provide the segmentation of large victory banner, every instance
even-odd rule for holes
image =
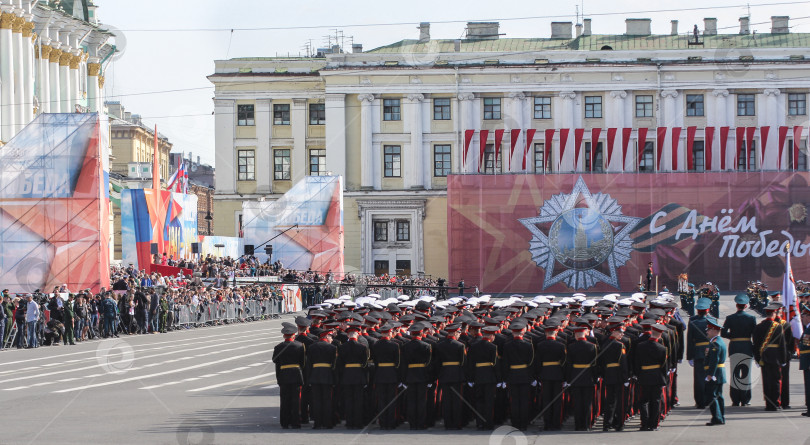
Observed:
[[[325,273],[330,271],[337,276],[342,276],[344,263],[343,208],[341,178],[337,176],[307,176],[296,184],[278,200],[261,202],[251,201],[243,201],[243,226],[244,244],[256,246],[255,255],[262,261],[266,260],[264,248],[259,246],[272,239],[269,244],[273,246],[273,261],[280,258],[285,268],[297,270],[310,270]]]
[[[448,177],[448,210],[449,266],[451,283],[463,279],[487,292],[509,292],[628,291],[636,288],[650,261],[662,284],[674,291],[679,273],[687,273],[691,282],[698,284],[711,281],[723,291],[744,289],[749,281],[760,280],[777,290],[781,284],[786,246],[790,242],[795,277],[810,278],[810,228],[806,207],[810,206],[810,172],[715,172],[703,173],[518,175],[455,175]]]
[[[107,138],[106,120],[96,113],[72,114],[41,114],[0,150],[0,284],[14,293],[32,292],[38,289],[48,293],[54,286],[66,284],[72,292],[90,287],[94,292],[109,285],[109,211]]]

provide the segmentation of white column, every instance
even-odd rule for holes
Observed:
[[[13,73],[14,97],[13,95],[14,105],[13,110],[15,117],[14,134],[17,134],[28,122],[25,118],[24,89],[24,75],[23,70],[24,58],[22,36],[22,29],[24,22],[23,17],[15,17],[12,29],[13,61]]]
[[[720,170],[721,165],[720,150],[720,127],[727,125],[727,118],[728,114],[727,107],[729,91],[725,89],[712,90],[712,95],[714,98],[712,108],[707,107],[706,112],[707,122],[708,126],[715,126],[715,134],[712,146],[712,170]],[[729,144],[727,146],[726,158],[723,162],[728,168],[728,151]]]
[[[504,171],[513,172],[522,171],[523,150],[525,150],[525,143],[521,143],[523,138],[523,130],[519,139],[519,143],[515,145],[515,151],[511,160],[509,158],[509,151],[511,148],[511,134],[510,130],[515,129],[525,130],[523,107],[526,98],[524,93],[520,92],[513,92],[508,95],[510,102],[509,106],[505,107],[508,111],[504,124],[505,130],[505,136],[501,148],[501,156]],[[533,152],[530,154],[532,162],[527,162],[527,167],[534,165],[533,156]],[[535,135],[535,140],[539,140],[538,135]],[[527,169],[532,171],[532,168]]]
[[[421,180],[424,188],[428,190],[432,189],[433,169],[433,151],[432,144],[426,141],[425,133],[431,133],[432,107],[432,100],[424,100],[420,105],[422,109],[421,115],[423,132],[422,145],[422,151]],[[429,95],[425,97],[428,99]]]
[[[421,94],[410,94],[407,96],[408,106],[408,122],[410,130],[410,151],[405,158],[408,160],[403,164],[404,170],[403,185],[405,189],[413,188],[418,189],[423,189],[424,185],[422,182],[422,164],[423,150],[422,103],[425,97]]]
[[[82,57],[81,53],[78,55],[72,55],[69,62],[69,72],[70,94],[71,92],[69,107],[69,112],[73,112],[75,108],[75,105],[80,103],[81,95],[79,77],[80,66]]]
[[[372,189],[374,185],[374,160],[372,140],[373,134],[373,120],[372,105],[374,98],[374,94],[362,94],[357,97],[361,104],[361,131],[360,142],[361,164],[361,189]]]
[[[48,66],[49,64],[50,104],[50,113],[58,113],[62,112],[61,97],[62,97],[59,66],[59,62],[62,52],[58,47],[58,41],[51,51]]]
[[[234,148],[235,100],[223,99],[215,99],[215,165],[217,166],[216,181],[216,189],[218,194],[234,194],[236,191],[236,174],[238,167],[236,160],[236,152]]]
[[[574,166],[574,153],[573,140],[575,116],[574,117],[575,110],[574,101],[577,95],[574,91],[564,91],[559,93],[562,103],[560,119],[557,132],[557,136],[558,142],[553,151],[556,155],[552,157],[552,165],[554,169],[559,165],[559,171],[567,172],[576,170],[576,166]],[[566,127],[569,131],[564,157],[560,157],[561,138],[562,136],[559,130]]]
[[[291,174],[292,184],[296,183],[307,175],[309,175],[308,157],[308,150],[306,145],[307,127],[307,99],[293,99],[291,110],[291,128],[293,140],[292,159],[291,158],[292,168]]]
[[[13,104],[14,104],[13,58],[12,30],[14,15],[8,12],[3,12],[0,18],[0,119],[3,125],[0,128],[0,135],[4,142],[8,142],[14,134],[14,128],[15,124]]]
[[[606,171],[611,172],[619,172],[623,171],[624,167],[622,163],[623,153],[621,152],[622,142],[622,133],[621,129],[624,125],[625,103],[627,95],[626,91],[620,90],[610,91],[609,97],[612,103],[607,109],[612,109],[611,113],[605,115],[605,126],[608,128],[618,128],[617,133],[613,144],[614,149],[610,164],[606,166]],[[605,143],[603,147],[603,158],[607,163],[607,147]],[[633,149],[628,143],[628,151]],[[633,157],[628,156],[632,164]],[[606,137],[607,129],[603,129]],[[591,150],[597,149],[592,145]],[[589,139],[586,134],[586,140]]]
[[[69,68],[70,60],[72,55],[66,47],[61,54],[59,61],[58,68],[60,91],[60,111],[63,113],[68,113],[73,112],[73,100],[72,102],[73,94],[71,87]]]
[[[780,116],[784,116],[786,112],[779,113],[779,103],[780,90],[775,88],[769,88],[764,90],[766,113],[757,113],[760,127],[765,126],[770,126],[768,141],[764,140],[760,132],[759,152],[757,156],[757,162],[764,161],[758,168],[773,170],[777,169],[778,149],[778,129]],[[762,151],[766,146],[767,141],[767,150],[763,158]]]
[[[461,119],[460,126],[460,131],[459,162],[459,166],[458,171],[463,173],[474,171],[475,164],[474,141],[471,141],[468,150],[466,163],[464,163],[465,136],[466,130],[471,130],[475,129],[474,114],[474,103],[475,97],[473,93],[462,93],[458,95]]]
[[[23,27],[22,37],[23,41],[23,52],[24,56],[23,63],[23,117],[26,124],[34,119],[34,92],[35,66],[33,42],[32,30],[34,26],[33,22],[26,21]]]
[[[661,163],[663,170],[674,171],[672,161],[672,153],[673,149],[671,133],[671,128],[679,125],[677,117],[675,113],[675,101],[679,94],[677,90],[663,90],[660,95],[664,98],[664,110],[663,121],[665,126],[670,128],[667,132],[662,153],[663,159]],[[685,158],[680,154],[683,151],[682,144],[678,144],[680,149],[677,154],[678,162],[678,170],[685,170]]]
[[[273,170],[271,144],[271,99],[256,99],[254,116],[255,120],[257,144],[256,149],[256,163],[255,168],[257,184],[256,194],[268,194],[272,193],[272,180]]]
[[[338,175],[343,177],[343,188],[346,189],[346,184],[347,180],[346,175],[346,113],[345,94],[331,93],[327,93],[325,97],[325,116],[326,120],[325,127],[327,166],[327,170],[332,171],[334,175]]]
[[[87,69],[87,99],[90,112],[96,112],[102,108],[99,104],[100,94],[99,83],[99,75],[101,66],[97,58],[92,58],[88,60]]]

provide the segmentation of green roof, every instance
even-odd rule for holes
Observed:
[[[461,40],[460,52],[513,52],[563,50],[597,51],[608,45],[613,50],[662,50],[685,49],[752,48],[810,48],[810,33],[790,33],[788,34],[728,34],[700,37],[700,41],[704,45],[689,45],[691,37],[684,35],[662,35],[640,36],[614,35],[598,35],[582,36],[572,39],[530,38],[469,39]],[[455,40],[450,39],[439,39],[421,43],[416,40],[404,40],[367,51],[364,53],[381,54],[410,53],[454,53]]]

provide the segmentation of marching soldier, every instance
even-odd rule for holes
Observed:
[[[652,326],[650,339],[643,340],[636,346],[635,363],[635,371],[640,389],[640,395],[641,431],[657,431],[660,418],[660,408],[664,389],[667,383],[668,360],[666,347],[660,343],[661,335],[667,328],[662,325],[656,324]]]
[[[553,318],[546,320],[544,327],[546,339],[536,344],[535,359],[535,374],[540,383],[541,404],[544,415],[544,431],[559,431],[562,426],[562,404],[563,400],[562,387],[565,376],[564,371],[566,363],[566,344],[556,338],[560,327],[559,320]]]
[[[431,345],[422,340],[422,333],[425,328],[421,322],[416,322],[408,329],[412,339],[402,347],[403,386],[406,390],[407,418],[411,430],[421,430],[426,429],[427,421],[427,400],[428,386],[433,380],[431,369],[433,351]]]
[[[688,362],[693,368],[693,394],[696,408],[701,409],[705,408],[703,398],[705,376],[703,370],[705,354],[705,349],[709,344],[706,331],[707,327],[706,317],[711,305],[711,300],[708,298],[700,298],[696,304],[697,314],[690,318],[687,333],[686,356]]]
[[[803,334],[799,341],[799,367],[803,374],[804,388],[806,411],[802,415],[806,417],[810,417],[810,305],[806,304],[801,304],[801,319],[803,327]]]
[[[592,410],[596,378],[596,362],[599,350],[595,344],[587,340],[588,326],[577,325],[573,328],[575,340],[568,345],[567,354],[568,361],[567,366],[566,379],[571,388],[571,397],[574,403],[575,431],[589,431],[592,419]]]
[[[301,388],[304,383],[302,371],[306,363],[306,349],[304,345],[294,340],[297,330],[295,326],[286,326],[281,330],[285,341],[275,346],[272,359],[275,364],[276,379],[280,390],[280,422],[283,429],[300,429],[301,425],[300,411],[301,399]]]
[[[782,380],[782,366],[786,363],[787,348],[780,323],[775,320],[776,312],[782,307],[781,303],[772,303],[764,308],[766,318],[757,325],[753,334],[753,350],[754,358],[760,366],[762,370],[763,391],[765,400],[765,411],[777,411],[780,406],[780,392]]]
[[[463,421],[462,410],[462,388],[465,379],[464,370],[466,359],[466,348],[464,344],[458,341],[461,325],[456,323],[445,326],[447,337],[439,341],[435,347],[437,367],[439,365],[438,381],[441,391],[441,398],[442,416],[446,430],[461,430]]]
[[[314,423],[314,429],[331,429],[333,412],[332,405],[332,394],[335,381],[334,374],[337,358],[337,347],[332,344],[332,329],[320,329],[319,334],[320,341],[314,343],[307,350],[307,381],[311,388],[311,412]]]
[[[628,386],[629,372],[625,344],[621,341],[624,331],[623,323],[619,321],[608,326],[609,337],[602,344],[599,359],[600,374],[603,378],[605,401],[603,412],[603,431],[608,431],[611,427],[617,431],[622,431],[624,427],[625,414],[624,399],[624,388]]]
[[[756,320],[754,316],[745,312],[746,305],[751,299],[745,294],[738,294],[735,298],[737,312],[726,317],[721,334],[725,338],[729,340],[728,351],[733,378],[730,387],[730,396],[733,406],[749,406],[752,396],[751,385],[751,378],[753,354],[752,336],[756,326]]]
[[[387,323],[378,329],[382,336],[371,348],[371,357],[376,366],[372,378],[379,416],[379,425],[382,430],[390,430],[396,427],[396,408],[394,404],[399,377],[400,347],[398,343],[391,340],[391,331],[395,328],[394,324]]]
[[[351,429],[361,429],[363,425],[363,389],[368,383],[366,370],[370,354],[368,346],[361,344],[358,340],[362,325],[357,322],[351,322],[347,328],[348,341],[338,347],[338,355],[337,366],[341,388],[341,394],[343,398],[346,422],[346,428]]]
[[[790,409],[790,363],[796,347],[796,341],[786,315],[788,308],[783,307],[778,313],[777,319],[780,323],[786,347],[785,362],[783,363],[781,372],[782,376],[782,383],[780,387],[780,407],[783,409]]]
[[[726,355],[726,348],[725,343],[720,336],[721,331],[723,328],[715,317],[707,317],[707,332],[710,339],[710,344],[706,349],[706,354],[704,362],[705,378],[705,400],[704,404],[710,407],[712,418],[706,425],[709,426],[725,424],[724,413],[724,400],[722,387],[726,380],[724,370]]]
[[[509,329],[512,331],[513,339],[505,344],[503,350],[503,366],[506,385],[509,392],[512,426],[523,432],[528,428],[530,407],[530,385],[537,383],[532,377],[533,372],[534,349],[530,341],[523,339],[527,326],[521,318],[511,322]]]
[[[497,346],[493,342],[498,328],[494,326],[488,326],[481,329],[481,337],[471,344],[468,355],[468,364],[467,373],[472,378],[468,384],[475,392],[475,402],[476,422],[478,430],[494,430],[494,404],[496,387],[502,380],[500,372],[500,358]]]

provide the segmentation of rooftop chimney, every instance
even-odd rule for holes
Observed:
[[[704,18],[704,29],[703,34],[704,36],[713,35],[717,35],[717,18]]]
[[[772,27],[771,32],[773,34],[785,34],[789,33],[789,16],[771,16],[772,23]]]
[[[551,22],[551,39],[572,39],[572,22]]]
[[[363,45],[361,44],[352,44],[352,52],[355,53],[362,53],[363,49]]]
[[[675,36],[679,35],[678,34],[678,20],[671,20],[671,31],[670,35]]]
[[[631,36],[647,36],[651,35],[651,19],[644,18],[638,19],[631,18],[625,20],[626,24],[626,35]]]
[[[750,34],[750,18],[748,17],[741,17],[739,18],[740,26],[740,30],[739,34],[744,35]]]
[[[583,36],[589,36],[592,34],[591,27],[591,19],[587,18],[583,20]]]
[[[429,41],[430,39],[430,23],[428,22],[421,22],[419,26],[420,33],[419,42],[420,43],[425,43]]]
[[[468,22],[467,25],[466,35],[468,39],[499,39],[499,22]]]
[[[576,33],[576,37],[578,37],[582,35],[583,25],[579,23],[575,25]]]

